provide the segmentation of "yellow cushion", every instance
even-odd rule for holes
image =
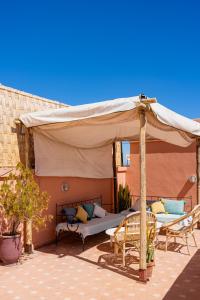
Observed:
[[[165,208],[162,202],[160,201],[156,201],[158,202],[154,202],[151,206],[151,209],[154,214],[161,213],[165,213]]]
[[[77,212],[75,218],[79,220],[84,223],[87,223],[88,214],[87,213],[83,208],[84,207],[78,206],[77,208]]]

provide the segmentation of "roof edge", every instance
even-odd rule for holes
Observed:
[[[13,88],[6,86],[2,84],[0,84],[0,90],[4,90],[8,91],[21,95],[36,99],[46,102],[60,105],[65,107],[69,107],[70,105],[63,103],[57,100],[52,100],[44,97],[40,97],[40,96],[29,93]]]
[[[199,123],[200,123],[200,118],[194,118],[196,119],[192,119],[195,121]]]

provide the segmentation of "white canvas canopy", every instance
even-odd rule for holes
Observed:
[[[138,110],[141,100],[139,96],[134,97],[123,98],[101,102],[45,111],[41,111],[22,115],[20,119],[26,127],[32,127],[34,136],[35,159],[36,167],[36,174],[40,176],[69,176],[93,178],[109,178],[113,177],[112,161],[112,146],[113,142],[123,140],[139,140],[140,128],[140,120]],[[200,124],[197,122],[182,116],[157,103],[149,103],[146,108],[146,120],[147,118],[146,133],[147,139],[158,139],[176,145],[183,147],[189,146],[195,137],[200,136]]]
[[[183,147],[189,146],[195,138],[200,137],[200,124],[194,121],[184,117],[170,110],[150,99],[145,99],[138,97],[123,98],[91,104],[84,105],[48,111],[31,113],[21,116],[20,119],[26,127],[32,127],[34,136],[35,159],[36,165],[36,174],[42,176],[73,176],[95,178],[109,178],[113,176],[112,171],[112,146],[113,142],[121,140],[136,140],[140,141],[140,209],[141,214],[140,219],[140,257],[139,272],[140,280],[147,281],[146,262],[147,241],[146,238],[146,170],[145,147],[146,139],[158,139],[176,145]],[[198,177],[198,200],[200,196],[200,186],[199,182],[200,166],[200,147],[198,147],[197,163]],[[28,157],[28,149],[25,149]],[[28,165],[28,159],[26,159],[26,165]]]

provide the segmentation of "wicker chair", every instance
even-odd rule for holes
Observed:
[[[176,238],[182,238],[185,243],[186,244],[189,255],[190,255],[190,253],[188,241],[188,237],[190,234],[193,238],[196,247],[197,247],[197,243],[196,242],[194,233],[194,229],[196,225],[200,220],[200,204],[196,205],[192,211],[186,215],[183,216],[171,222],[166,224],[162,227],[162,231],[165,235],[166,236],[165,247],[165,251],[167,251],[168,245],[169,240],[173,238],[176,243]]]
[[[138,252],[140,251],[140,212],[133,212],[126,216],[124,219],[115,231],[114,235],[115,245],[115,254],[117,254],[119,249],[120,250],[122,251],[123,262],[123,266],[125,266],[125,257],[128,250],[134,250]],[[148,230],[154,229],[151,231],[155,233],[155,234],[151,235],[152,242],[152,244],[155,239],[156,234],[156,217],[153,213],[149,212],[147,212],[147,222]]]

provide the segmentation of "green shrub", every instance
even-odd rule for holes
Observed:
[[[23,166],[23,164],[19,163],[16,168],[15,172],[10,174],[4,181],[0,187],[0,205],[3,211],[3,214],[6,219],[8,223],[8,232],[10,235],[14,235],[18,232],[20,224],[25,221],[32,220],[33,225],[36,229],[40,226],[45,225],[46,221],[51,219],[52,216],[44,214],[48,207],[49,195],[45,192],[41,192],[38,185],[34,179],[34,176],[31,170]]]

